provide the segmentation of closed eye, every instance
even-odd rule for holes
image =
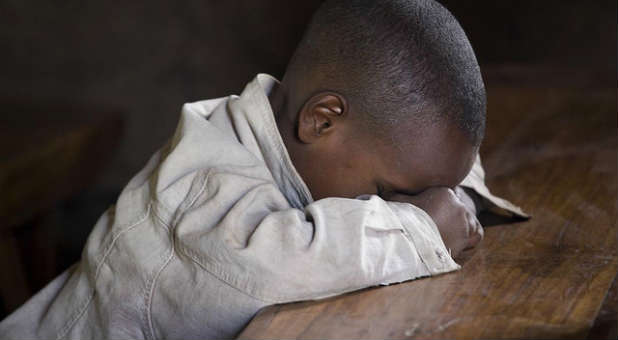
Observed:
[[[395,190],[396,193],[405,195],[410,196],[415,196],[420,194],[426,190],[426,188],[423,188],[419,190]]]

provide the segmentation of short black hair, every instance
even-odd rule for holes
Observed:
[[[434,0],[326,0],[315,13],[288,67],[311,71],[316,67],[320,68],[330,89],[342,93],[361,112],[368,127],[375,131],[392,132],[392,128],[411,118],[436,123],[448,118],[466,133],[472,143],[479,145],[483,137],[485,126],[486,94],[479,67],[472,48],[461,26],[448,10]]]

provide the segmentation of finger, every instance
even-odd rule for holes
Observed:
[[[478,219],[477,220],[477,231],[481,237],[481,241],[484,237],[484,229],[482,225]]]
[[[472,214],[476,215],[477,212],[475,203],[471,196],[462,188],[462,187],[458,186],[455,189],[455,193],[456,195],[463,204]]]
[[[471,237],[477,234],[478,224],[479,224],[476,218],[471,212],[466,210],[466,219],[468,227],[466,230],[466,237]]]
[[[466,239],[466,247],[465,249],[473,248],[474,247],[480,243],[482,239],[482,237],[480,233],[477,233]]]
[[[472,229],[473,229],[473,233],[480,235],[481,241],[484,237],[484,230],[480,222],[476,216],[471,214],[470,219],[471,222],[473,226]]]
[[[467,235],[465,239],[465,250],[476,246],[483,239],[484,235],[484,231],[481,224],[476,217],[470,213],[466,214],[468,224],[467,227]]]
[[[465,196],[467,196],[464,191],[460,186],[456,186],[454,190],[454,192],[456,195],[460,200],[465,198]]]

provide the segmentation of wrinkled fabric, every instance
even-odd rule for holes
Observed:
[[[267,75],[258,75],[240,95],[185,104],[174,136],[125,187],[115,205],[102,215],[88,238],[81,260],[58,277],[0,324],[0,335],[4,338],[60,339],[233,338],[259,309],[270,304],[323,298],[371,286],[388,284],[452,271],[460,268],[450,256],[433,221],[424,211],[410,204],[387,202],[376,196],[364,196],[357,199],[329,198],[313,201],[308,189],[294,168],[277,129],[267,95],[277,80]],[[483,182],[483,174],[480,159],[464,182],[496,205],[514,213],[522,213],[509,203],[490,194]]]
[[[464,180],[460,184],[460,186],[472,189],[476,192],[483,198],[484,204],[488,209],[504,214],[524,218],[529,218],[530,216],[524,212],[523,212],[521,208],[502,198],[496,196],[491,193],[485,184],[485,173],[481,163],[480,155],[478,154],[471,170]]]

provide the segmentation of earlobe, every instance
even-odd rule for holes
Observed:
[[[343,96],[332,92],[321,92],[314,95],[304,104],[299,113],[297,130],[297,134],[300,140],[304,143],[312,143],[317,141],[321,138],[330,134],[336,130],[338,126],[342,122],[346,115],[347,109],[347,105]]]

